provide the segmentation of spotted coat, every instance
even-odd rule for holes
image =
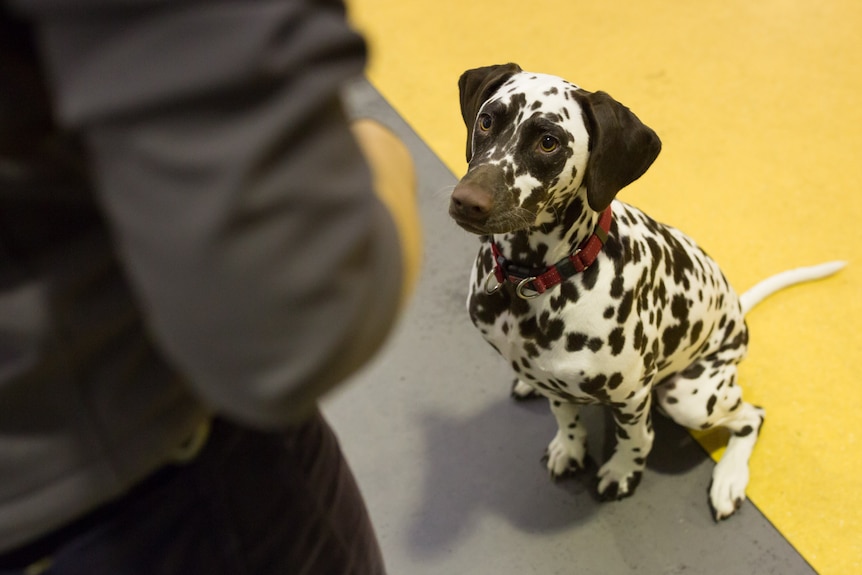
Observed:
[[[555,478],[584,467],[586,433],[577,414],[581,405],[599,403],[611,409],[615,421],[616,449],[599,470],[598,490],[605,499],[618,499],[632,494],[641,477],[653,440],[651,405],[656,400],[660,409],[682,425],[703,430],[720,424],[732,430],[728,454],[717,467],[709,497],[716,519],[730,516],[742,501],[748,478],[747,462],[763,418],[763,411],[743,401],[735,367],[746,354],[748,335],[740,301],[716,263],[683,232],[655,221],[638,209],[614,198],[619,190],[641,176],[657,156],[661,145],[657,135],[626,108],[602,92],[590,93],[558,77],[525,72],[513,64],[469,70],[460,78],[461,108],[468,131],[467,154],[470,167],[451,195],[450,214],[461,227],[482,237],[471,276],[467,306],[472,322],[517,374],[516,395],[536,393],[548,398],[559,427],[546,452],[548,469]],[[594,262],[584,271],[529,299],[518,296],[514,282],[497,283],[491,241],[506,260],[540,271],[573,253],[595,230],[600,213],[609,205],[614,213],[607,240]]]

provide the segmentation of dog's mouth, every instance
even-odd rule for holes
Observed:
[[[486,235],[493,232],[486,231],[480,226],[464,221],[460,221],[456,218],[453,218],[460,227],[468,232],[478,235]]]
[[[529,229],[533,224],[534,216],[521,208],[516,208],[511,212],[497,216],[490,217],[483,221],[461,217],[456,210],[450,207],[449,213],[453,220],[463,229],[468,232],[478,235],[503,234]]]

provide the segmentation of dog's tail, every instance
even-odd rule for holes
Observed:
[[[780,290],[799,283],[825,278],[837,272],[846,266],[846,261],[834,261],[813,266],[796,268],[779,273],[763,280],[755,285],[740,296],[743,314],[747,314],[750,310],[767,297]]]

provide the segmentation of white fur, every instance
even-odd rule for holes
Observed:
[[[833,261],[813,266],[795,268],[771,276],[759,282],[740,296],[743,311],[744,315],[766,298],[779,290],[801,283],[821,279],[835,274],[846,266],[846,261]]]

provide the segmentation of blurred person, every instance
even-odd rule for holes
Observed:
[[[347,24],[339,1],[0,0],[0,574],[383,574],[383,561],[364,503],[333,434],[316,407],[319,397],[360,368],[379,349],[415,279],[419,253],[412,167],[406,148],[390,133],[372,121],[348,122],[338,97],[342,84],[362,73],[366,59],[365,43]]]

